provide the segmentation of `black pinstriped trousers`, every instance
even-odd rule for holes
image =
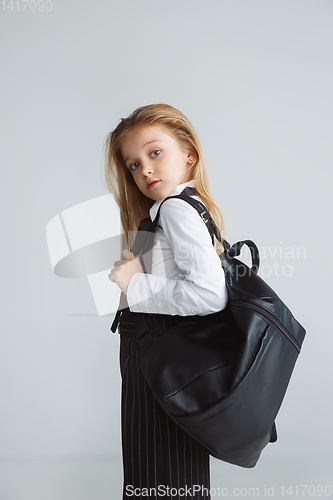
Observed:
[[[122,395],[121,412],[123,468],[124,478],[123,499],[162,499],[172,498],[176,500],[189,499],[195,500],[210,499],[210,469],[209,454],[181,430],[167,415],[154,397],[139,368],[139,348],[136,343],[134,318],[136,313],[130,315],[122,314],[119,326],[120,340],[120,367],[122,379]],[[151,321],[158,321],[158,328],[153,329],[155,335],[161,335],[175,323],[176,317],[168,315],[158,315],[158,319],[154,320],[156,315],[152,315]]]

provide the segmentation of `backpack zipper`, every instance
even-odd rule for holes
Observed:
[[[263,317],[271,326],[276,328],[287,338],[297,351],[299,355],[301,349],[301,345],[298,342],[288,331],[276,317],[271,313],[262,307],[258,305],[254,304],[241,300],[233,299],[229,299],[230,306],[236,306],[238,305],[250,309],[255,310],[259,316]]]

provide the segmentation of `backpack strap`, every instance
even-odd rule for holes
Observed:
[[[147,217],[140,222],[132,249],[132,252],[135,256],[140,253],[140,248],[147,246],[153,245],[153,238],[149,237],[154,234],[149,231],[152,225],[151,217]],[[123,311],[129,311],[129,308],[126,294],[122,291],[121,291],[119,303],[116,314],[112,323],[110,329],[114,334],[117,328],[120,318]],[[142,266],[145,273],[147,272],[146,267],[147,265],[148,269],[151,265],[149,258],[151,262],[151,252],[146,251],[145,255],[141,255],[140,262]],[[147,239],[149,240],[147,244]]]
[[[149,217],[140,222],[132,251],[135,256],[141,253],[140,261],[145,273],[147,268],[151,268],[151,250],[154,245],[154,240],[155,232],[159,226],[158,223],[160,210],[163,203],[167,200],[173,198],[178,198],[182,199],[194,207],[206,225],[207,229],[211,236],[213,246],[214,244],[214,235],[223,245],[226,256],[232,258],[239,255],[244,244],[248,246],[251,252],[252,264],[251,270],[256,273],[259,271],[259,252],[255,243],[251,240],[245,240],[235,243],[231,246],[226,240],[222,238],[220,231],[203,203],[193,198],[193,194],[196,192],[195,188],[187,186],[180,194],[164,198],[159,206],[155,219],[152,221]],[[121,293],[119,306],[115,317],[110,329],[113,333],[116,330],[119,320],[121,312],[125,309],[129,309],[126,296],[122,291]]]
[[[212,239],[212,243],[214,246],[214,234],[222,244],[222,238],[219,230],[203,203],[193,198],[192,197],[195,192],[195,188],[191,187],[186,187],[179,195],[169,196],[162,200],[161,204],[160,204],[155,218],[152,222],[150,227],[145,230],[153,233],[161,226],[158,225],[160,210],[163,203],[169,199],[174,198],[178,198],[182,199],[192,205],[198,212],[200,216],[206,225]],[[148,245],[144,237],[136,246],[137,254],[142,252],[143,250],[148,251],[150,245]],[[229,244],[227,241],[225,247],[229,248]],[[133,246],[133,252],[135,254]]]
[[[180,195],[174,196],[170,196],[164,199],[160,205],[154,221],[152,221],[150,217],[142,220],[139,225],[134,243],[131,251],[136,256],[141,253],[140,262],[145,273],[147,273],[147,268],[151,270],[151,263],[152,253],[150,251],[154,245],[155,236],[155,232],[159,226],[158,224],[160,207],[166,199],[174,197],[184,197],[185,201],[191,202],[191,197],[190,195],[196,192],[195,188],[186,186]],[[121,315],[123,311],[129,311],[129,308],[126,295],[123,291],[121,291],[119,303],[117,311],[110,329],[115,334]],[[207,227],[211,234],[212,238],[212,242],[214,245],[214,239],[211,228],[207,226]],[[205,211],[204,205],[200,203],[201,206],[199,212]],[[192,205],[197,209],[196,205]]]
[[[153,223],[153,227],[156,227],[159,215],[159,212],[162,205],[167,199],[174,198],[180,198],[189,203],[197,210],[200,216],[206,224],[207,228],[211,235],[213,246],[214,244],[214,234],[221,244],[222,243],[227,256],[231,258],[239,256],[243,245],[247,245],[250,250],[252,262],[251,270],[257,274],[259,269],[260,262],[259,255],[259,251],[255,243],[251,240],[244,240],[235,243],[231,246],[224,238],[222,242],[221,234],[217,226],[203,203],[191,197],[187,191],[189,189],[195,189],[187,187],[183,190],[181,194],[165,198],[160,205],[156,216]]]

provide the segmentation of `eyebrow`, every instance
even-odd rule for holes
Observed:
[[[157,140],[148,141],[148,142],[143,145],[144,148],[147,144],[150,144],[154,142],[159,142],[161,141],[157,139]],[[126,163],[130,157],[130,155],[124,160],[125,162]]]

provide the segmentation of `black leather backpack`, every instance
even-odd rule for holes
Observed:
[[[259,269],[259,253],[256,245],[249,239],[231,245],[223,239],[224,252],[220,256],[225,275],[228,297],[227,307],[222,311],[204,316],[178,316],[177,324],[163,335],[153,339],[152,324],[157,325],[162,316],[156,313],[152,322],[152,313],[134,313],[129,310],[118,311],[110,330],[115,331],[121,311],[136,317],[136,339],[140,349],[140,368],[156,399],[171,418],[189,435],[213,456],[224,461],[244,467],[254,467],[264,447],[277,439],[275,420],[283,399],[306,332],[279,297],[257,273]],[[138,232],[132,251],[136,255],[141,254],[144,271],[149,272],[151,249],[154,243],[154,233],[157,227],[161,205],[170,198],[180,198],[192,205],[206,224],[214,243],[214,235],[221,241],[220,233],[204,205],[189,195],[196,192],[187,186],[180,195],[166,197],[160,205],[155,220],[145,219]],[[251,269],[237,258],[244,244],[251,250],[252,264]]]

